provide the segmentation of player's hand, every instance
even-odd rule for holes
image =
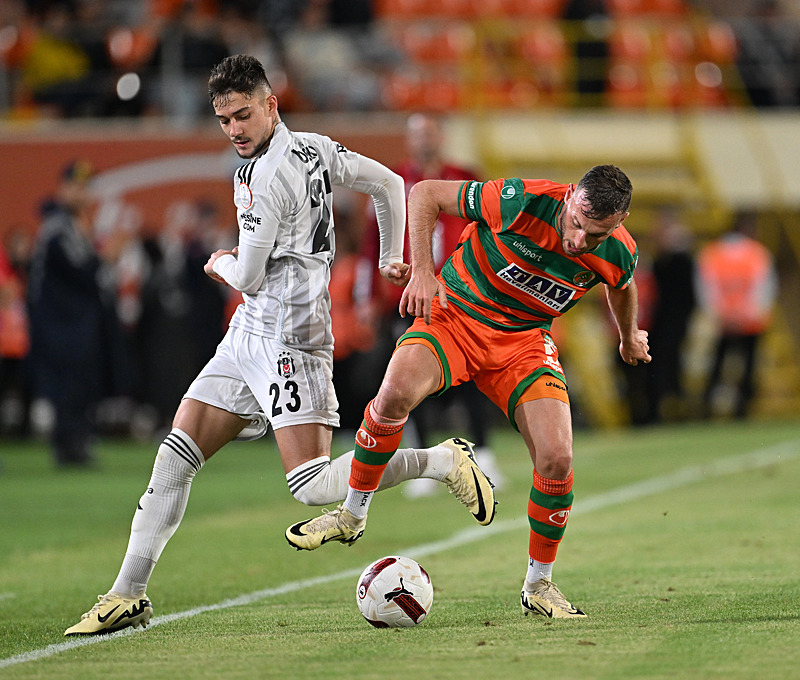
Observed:
[[[212,253],[204,267],[204,272],[212,279],[227,286],[229,284],[213,270],[213,266],[216,260],[223,255],[228,254],[236,256],[238,252],[238,247],[236,247],[232,250],[228,250],[220,249]]]
[[[620,355],[624,361],[630,365],[635,366],[641,361],[648,364],[651,360],[649,353],[648,333],[644,330],[638,329],[628,337],[622,338],[619,348]]]
[[[399,313],[404,319],[407,313],[417,317],[423,317],[426,324],[430,324],[433,298],[438,294],[442,308],[447,308],[446,293],[445,285],[434,276],[432,272],[413,273],[403,292],[399,306]]]
[[[393,263],[384,266],[379,269],[381,276],[393,284],[400,287],[405,286],[409,281],[411,274],[411,268],[409,264],[401,262],[397,263]]]

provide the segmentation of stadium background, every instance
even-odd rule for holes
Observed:
[[[72,2],[8,0],[0,13],[0,156],[2,163],[0,235],[37,232],[40,205],[53,193],[63,164],[78,157],[91,160],[98,172],[92,187],[100,200],[98,236],[120,228],[135,234],[163,231],[180,205],[209,200],[236,233],[229,178],[238,160],[214,121],[204,94],[209,67],[227,53],[251,52],[263,60],[278,96],[284,120],[293,129],[319,131],[392,167],[403,157],[405,122],[410,112],[425,111],[443,116],[447,157],[480,169],[483,176],[534,176],[574,182],[593,163],[615,162],[629,173],[636,189],[628,227],[645,247],[659,207],[676,206],[699,244],[727,229],[738,210],[757,211],[759,237],[775,254],[780,274],[780,303],[761,355],[756,416],[796,414],[800,405],[800,316],[796,303],[800,256],[800,33],[800,8],[796,2],[724,2],[676,0],[609,0],[605,3],[558,0],[377,0],[373,2],[216,2],[76,0]],[[600,295],[560,328],[562,350],[584,422],[598,427],[627,423],[614,357],[614,342]],[[686,370],[690,397],[697,400],[708,365],[712,328],[699,313],[691,325]],[[356,240],[365,220],[359,204],[346,221]],[[598,338],[588,352],[578,338]]]

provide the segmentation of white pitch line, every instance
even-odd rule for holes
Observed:
[[[581,500],[571,514],[588,513],[686,486],[700,481],[765,467],[793,460],[800,456],[800,441],[787,441],[768,448],[718,460],[708,464],[683,468],[673,473],[652,478]],[[147,627],[153,627],[205,613],[251,604],[268,598],[349,578],[355,578],[361,574],[362,568],[353,568],[332,574],[286,583],[216,603],[153,618]],[[474,542],[527,525],[527,517],[493,522],[489,527],[475,527],[459,532],[446,539],[401,550],[396,553],[418,558],[438,553]],[[0,660],[0,669],[14,665],[41,659],[84,646],[100,643],[138,633],[135,629],[130,628],[101,636],[74,638]]]

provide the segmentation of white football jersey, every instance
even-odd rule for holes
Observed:
[[[279,123],[266,150],[238,169],[234,177],[234,200],[237,210],[240,243],[272,249],[266,264],[265,277],[255,294],[243,293],[244,302],[235,312],[230,325],[254,334],[278,340],[298,349],[333,349],[333,336],[331,330],[328,284],[335,251],[332,185],[351,186],[358,173],[358,154],[320,134],[291,132],[283,123]]]

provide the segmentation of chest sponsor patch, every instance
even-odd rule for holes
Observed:
[[[574,296],[575,290],[561,283],[541,275],[528,272],[514,263],[496,273],[499,277],[555,311],[562,311]]]

